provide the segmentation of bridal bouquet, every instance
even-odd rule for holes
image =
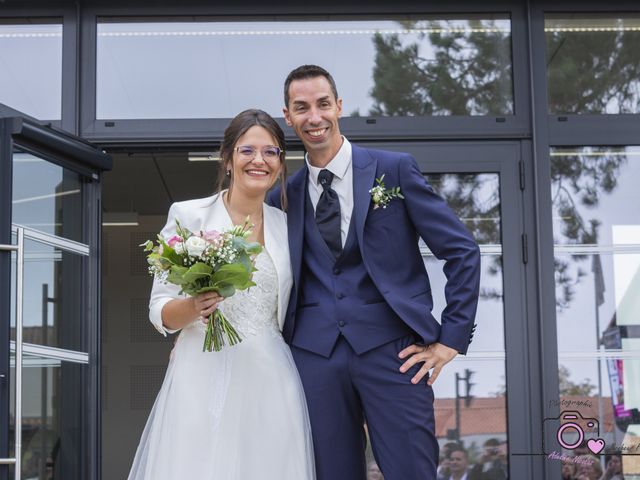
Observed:
[[[252,274],[256,270],[253,264],[253,258],[262,251],[261,244],[247,241],[252,227],[247,218],[243,226],[235,226],[227,230],[220,232],[214,230],[194,233],[185,228],[176,220],[176,234],[167,240],[158,235],[156,246],[150,239],[141,245],[148,254],[149,273],[164,282],[180,286],[182,292],[192,296],[206,292],[214,291],[226,298],[231,296],[238,290],[244,290],[256,284],[252,280]],[[242,340],[232,325],[217,308],[209,317],[203,348],[203,351],[220,351],[225,344],[234,345]]]

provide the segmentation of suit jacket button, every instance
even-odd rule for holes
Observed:
[[[339,324],[337,324],[341,327],[344,327],[345,326],[345,322],[343,321],[339,321]]]
[[[336,268],[333,269],[333,271],[334,275],[338,275],[342,272],[341,271],[340,269],[336,267]]]
[[[342,299],[346,296],[341,292],[340,293],[336,293],[338,294],[336,295],[338,299]]]

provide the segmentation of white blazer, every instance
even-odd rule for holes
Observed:
[[[282,331],[292,285],[292,274],[289,253],[286,214],[276,208],[263,203],[263,218],[265,247],[274,263],[278,279],[278,304],[277,313],[279,327]],[[204,230],[216,230],[221,231],[234,225],[221,198],[221,193],[209,197],[173,203],[169,210],[167,222],[160,234],[163,238],[168,239],[176,233],[176,218],[186,228],[193,232]],[[158,331],[165,336],[176,331],[168,329],[163,325],[161,312],[165,304],[174,298],[180,298],[178,286],[169,283],[165,284],[154,278],[149,307],[149,317],[151,322]],[[197,317],[193,321],[200,321]]]

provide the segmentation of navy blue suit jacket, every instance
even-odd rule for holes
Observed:
[[[480,255],[478,246],[470,233],[441,197],[436,194],[424,178],[412,156],[402,153],[368,149],[352,144],[353,189],[354,205],[352,217],[365,268],[388,304],[406,324],[418,334],[426,344],[439,342],[465,354],[472,338],[479,291],[480,269]],[[308,170],[305,163],[286,183],[289,245],[294,282],[283,331],[285,339],[291,341],[295,325],[303,247],[305,200],[307,186]],[[432,314],[433,302],[429,280],[418,244],[418,237],[422,238],[436,257],[445,260],[444,271],[447,278],[445,293],[447,304],[439,323]],[[399,186],[405,199],[392,199],[387,207],[375,209],[369,191],[383,174],[386,189]],[[269,194],[268,203],[280,207],[280,186]]]

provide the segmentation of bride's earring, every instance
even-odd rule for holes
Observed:
[[[226,170],[226,176],[229,177],[231,176],[231,170],[227,169],[229,170]]]

